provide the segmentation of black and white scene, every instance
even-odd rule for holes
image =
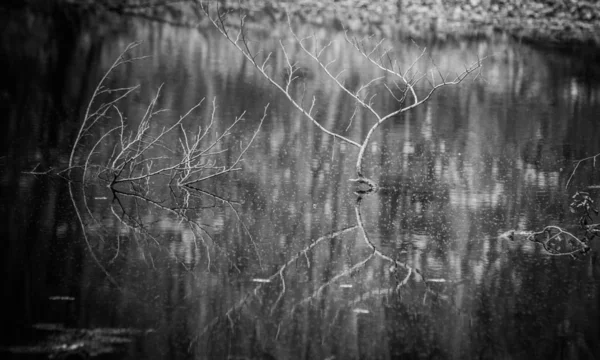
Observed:
[[[0,173],[1,262],[0,355],[1,359],[112,360],[164,359],[285,360],[512,360],[600,360],[600,2],[591,0],[11,0],[0,3],[0,106],[3,110]]]

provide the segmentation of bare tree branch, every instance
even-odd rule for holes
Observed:
[[[323,55],[332,45],[331,41],[321,46],[320,41],[315,34],[301,37],[293,30],[291,15],[287,16],[289,33],[305,55],[307,55],[337,87],[349,96],[362,108],[375,117],[376,121],[369,129],[363,139],[356,141],[324,127],[316,120],[313,111],[317,100],[314,96],[308,111],[303,105],[303,101],[298,102],[291,94],[292,83],[298,80],[297,72],[300,68],[297,63],[292,61],[284,43],[280,40],[280,47],[286,63],[287,70],[284,85],[279,84],[266,70],[273,55],[269,52],[259,64],[257,58],[260,51],[254,52],[249,47],[250,40],[245,29],[244,16],[241,16],[240,27],[236,35],[232,35],[224,19],[224,14],[218,7],[215,15],[211,15],[207,4],[202,3],[201,7],[212,23],[218,30],[271,84],[287,97],[289,101],[323,132],[335,138],[357,147],[359,151],[356,160],[357,180],[371,186],[371,192],[377,188],[375,182],[365,178],[363,170],[363,159],[372,135],[383,122],[399,114],[410,110],[430,100],[434,93],[441,87],[460,84],[464,79],[482,67],[482,58],[468,66],[452,80],[448,80],[442,73],[431,57],[432,69],[423,73],[416,72],[415,67],[427,54],[425,47],[421,52],[402,73],[397,60],[392,58],[391,49],[384,49],[384,39],[378,40],[372,46],[373,36],[360,39],[350,39],[347,30],[344,35],[346,40],[360,55],[366,59],[377,69],[383,72],[384,76],[374,76],[353,90],[347,86],[342,78],[347,69],[334,73],[331,66],[337,59],[323,61]],[[386,84],[381,84],[399,104],[396,109],[384,115],[374,105],[374,100],[377,95],[375,87],[389,75],[392,77],[396,87],[400,88],[394,80],[399,80],[404,86],[401,97],[396,96]],[[418,95],[417,85],[431,74],[429,91],[422,96]],[[404,105],[408,93],[413,98],[409,104]],[[354,111],[349,122],[350,125],[357,111]]]
[[[595,169],[596,165],[596,160],[600,155],[600,153],[595,155],[581,159],[576,161],[575,166],[571,174],[568,179],[567,184],[566,182],[565,189],[567,189],[568,188],[577,170],[582,163],[587,161],[589,160],[593,160],[593,166]]]

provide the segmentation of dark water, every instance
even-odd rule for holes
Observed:
[[[355,177],[356,150],[325,135],[310,123],[213,29],[191,30],[127,18],[99,25],[59,14],[3,13],[1,102],[5,113],[2,152],[3,273],[2,344],[17,359],[27,353],[57,354],[58,350],[38,349],[47,342],[47,325],[75,329],[121,329],[132,343],[118,344],[108,356],[124,358],[303,359],[600,359],[600,265],[596,239],[590,252],[577,258],[551,256],[524,238],[512,241],[499,236],[509,230],[532,231],[554,224],[576,230],[576,216],[568,210],[571,194],[599,182],[598,173],[585,163],[565,190],[574,160],[600,153],[600,65],[588,54],[540,50],[503,37],[425,44],[443,73],[460,70],[464,64],[491,54],[478,78],[439,92],[431,101],[384,124],[374,136],[365,160],[365,172],[382,187],[377,193],[358,198],[349,179]],[[241,170],[198,183],[192,192],[169,185],[173,180],[165,176],[107,187],[112,175],[101,171],[113,157],[119,141],[117,131],[96,146],[85,176],[74,168],[71,184],[60,176],[23,173],[66,168],[88,102],[100,78],[128,43],[143,40],[132,54],[152,56],[117,68],[105,83],[114,88],[141,84],[140,90],[118,104],[126,125],[135,128],[162,84],[156,108],[169,109],[156,115],[151,134],[171,125],[204,97],[206,101],[157,147],[144,155],[158,167],[181,155],[181,136],[208,127],[215,100],[214,123],[203,144],[212,143],[245,110],[244,119],[211,151],[210,160],[225,165],[234,162],[259,125],[265,106],[270,103],[264,123],[240,164]],[[364,111],[355,112],[354,102],[302,56],[299,47],[286,42],[288,54],[302,64],[305,85],[293,90],[295,96],[317,97],[317,119],[325,126],[360,142],[374,120]],[[347,45],[341,32],[300,26],[296,29],[302,37],[312,34],[334,41],[323,62],[337,59],[334,69],[347,68],[345,82],[355,88],[379,74]],[[261,48],[276,52],[270,72],[282,79],[286,63],[277,48],[279,39],[292,40],[284,27],[251,31]],[[82,166],[96,141],[116,126],[117,112],[91,127],[75,153],[75,163]],[[394,41],[400,63],[408,64],[421,52],[413,43]],[[373,101],[377,111],[392,111],[394,100],[382,90]],[[51,343],[75,346],[85,336],[79,335]],[[113,346],[106,332],[88,337]]]

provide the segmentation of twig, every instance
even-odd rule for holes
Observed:
[[[566,182],[565,189],[567,189],[568,188],[577,170],[581,163],[589,160],[593,160],[593,165],[594,169],[596,165],[596,160],[600,155],[600,153],[595,155],[581,159],[577,161],[576,162],[575,166],[571,174],[568,179],[567,184]]]

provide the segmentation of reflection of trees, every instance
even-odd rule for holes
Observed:
[[[367,334],[363,332],[374,329],[371,325],[362,329],[359,323],[372,320],[361,320],[363,314],[376,315],[382,298],[392,299],[402,308],[409,306],[411,310],[429,303],[454,308],[448,296],[444,294],[446,279],[425,279],[420,270],[403,261],[390,256],[369,238],[361,212],[362,197],[359,196],[354,206],[357,225],[314,239],[303,249],[289,258],[268,277],[255,279],[258,285],[249,289],[240,299],[207,324],[200,327],[194,341],[190,346],[196,349],[204,349],[210,342],[227,340],[215,339],[210,334],[218,333],[233,334],[250,331],[249,323],[263,331],[263,346],[270,349],[277,348],[271,341],[283,342],[290,353],[295,353],[294,339],[305,336],[297,332],[311,331],[309,343],[319,338],[323,341],[340,336],[355,336],[354,342],[363,342],[362,337],[372,338],[374,334]],[[322,262],[315,259],[320,244],[342,242],[345,249],[351,251],[351,261],[343,261],[343,267],[338,263],[323,274],[328,274],[325,279],[311,278],[311,274],[323,272],[314,270],[324,266]],[[377,349],[365,340],[363,349],[352,349],[352,353],[378,354],[388,352],[387,347]],[[418,310],[409,313],[401,312],[402,317],[423,314]],[[355,277],[371,278],[371,283],[364,283]],[[317,352],[310,355],[324,357],[327,353]],[[394,351],[394,342],[388,344],[390,353]],[[303,276],[308,276],[309,282],[304,286]],[[356,234],[353,241],[345,235]],[[330,254],[335,259],[344,254]],[[248,354],[250,349],[244,349],[241,353]],[[312,323],[316,318],[322,318],[318,323]],[[298,348],[300,352],[311,349]],[[385,331],[385,325],[380,330]]]
[[[95,60],[101,47],[90,32],[102,33],[106,27],[100,26],[91,30],[86,17],[77,15],[70,11],[48,11],[55,6],[43,6],[39,11],[9,5],[0,12],[2,27],[0,46],[2,69],[0,85],[0,101],[4,110],[0,156],[2,164],[2,208],[4,249],[2,258],[3,308],[2,342],[3,347],[21,342],[32,331],[23,327],[40,321],[53,322],[63,321],[66,326],[76,326],[77,306],[64,309],[50,297],[63,294],[78,295],[80,290],[71,278],[82,276],[83,248],[69,239],[76,239],[81,235],[69,220],[74,214],[67,203],[66,184],[57,178],[37,177],[21,173],[39,164],[41,171],[51,167],[65,167],[65,155],[72,143],[72,111],[84,102],[100,71]]]
[[[68,178],[68,192],[75,210],[76,218],[82,229],[81,235],[87,248],[87,255],[102,273],[97,284],[93,281],[97,276],[93,270],[83,276],[92,281],[83,285],[82,293],[91,296],[98,303],[87,303],[85,296],[68,298],[85,304],[90,316],[101,315],[99,323],[91,322],[91,326],[110,326],[113,302],[102,302],[115,296],[127,299],[134,296],[149,296],[139,286],[148,289],[147,277],[140,283],[136,270],[145,267],[152,270],[174,267],[173,277],[160,282],[169,292],[159,310],[169,318],[167,327],[174,332],[186,332],[181,326],[184,318],[177,309],[194,283],[185,278],[188,274],[194,278],[193,268],[200,262],[211,271],[213,258],[224,258],[235,267],[235,254],[229,253],[228,244],[219,243],[214,235],[223,232],[222,216],[218,216],[219,211],[229,211],[238,222],[241,235],[254,243],[238,212],[239,204],[200,187],[239,169],[242,158],[257,134],[256,128],[245,137],[233,136],[233,131],[243,119],[243,114],[228,124],[216,125],[216,106],[214,102],[207,120],[201,118],[190,124],[190,119],[200,104],[193,106],[189,112],[175,118],[164,115],[158,104],[160,88],[138,119],[119,105],[122,100],[129,98],[137,87],[114,87],[108,80],[118,68],[131,63],[135,58],[130,58],[131,46],[111,66],[94,91],[75,138],[66,169],[55,170]],[[65,338],[68,355],[76,356],[74,349],[91,353],[86,345],[69,347],[77,339]],[[49,174],[55,171],[37,168],[28,174]],[[127,300],[119,304],[126,314],[129,310]],[[255,248],[254,253],[260,264],[261,258]],[[141,327],[150,328],[141,321],[136,324]],[[167,235],[174,229],[174,240]],[[259,129],[266,115],[258,123]]]
[[[219,154],[232,151],[223,144],[232,136],[232,131],[243,119],[244,113],[238,117],[220,134],[214,132],[216,106],[214,102],[209,119],[197,125],[194,131],[183,125],[203,101],[195,105],[170,123],[158,117],[163,110],[158,108],[159,89],[136,123],[128,120],[128,114],[119,108],[119,103],[132,94],[140,86],[124,87],[108,87],[107,80],[116,69],[139,59],[130,57],[131,50],[138,44],[130,44],[118,57],[99,82],[87,106],[69,157],[67,173],[73,180],[74,169],[80,169],[82,173],[78,187],[73,181],[69,182],[69,193],[76,210],[77,219],[83,229],[89,224],[99,224],[91,210],[85,191],[89,183],[94,183],[94,176],[104,181],[112,192],[113,200],[110,207],[112,214],[124,225],[142,233],[147,233],[147,224],[140,214],[139,207],[149,207],[175,216],[189,227],[195,243],[201,242],[206,248],[207,262],[210,269],[211,261],[208,241],[213,239],[199,219],[204,206],[196,205],[196,199],[207,195],[228,205],[238,215],[233,205],[225,199],[198,188],[202,182],[242,169],[237,166],[259,131],[254,132],[246,145],[240,145],[239,154],[229,163],[224,165]],[[115,286],[119,285],[97,258],[86,231],[82,234],[90,255]],[[168,199],[157,197],[155,187],[168,186],[171,191]],[[123,206],[122,197],[132,197],[135,208],[129,211]],[[266,116],[266,106],[265,113],[259,123],[258,129]],[[76,198],[76,192],[82,192],[83,196]],[[83,147],[85,138],[88,147]],[[160,243],[154,237],[150,236],[155,242]],[[92,137],[97,131],[99,136]]]
[[[529,139],[541,125],[540,116],[522,117],[526,106],[502,117],[497,116],[497,94],[477,88],[466,95],[460,91],[449,92],[426,108],[414,111],[388,125],[394,130],[373,138],[384,148],[401,149],[379,154],[386,169],[379,180],[390,185],[375,196],[363,199],[361,207],[372,243],[392,260],[408,258],[408,263],[449,280],[466,279],[463,284],[441,283],[445,288],[434,292],[447,296],[451,305],[442,296],[434,306],[433,295],[423,298],[428,288],[411,279],[395,293],[396,284],[404,282],[409,271],[389,272],[390,262],[373,253],[355,229],[343,236],[323,239],[320,235],[352,223],[355,207],[340,195],[339,184],[353,170],[347,148],[310,128],[288,109],[278,106],[268,124],[268,132],[259,135],[251,154],[257,161],[247,164],[246,171],[232,191],[237,194],[258,194],[258,199],[245,197],[244,214],[252,214],[248,228],[260,241],[265,268],[260,270],[244,243],[235,243],[237,248],[249,255],[243,260],[245,274],[237,275],[235,268],[226,281],[237,281],[234,285],[218,285],[212,275],[204,273],[201,277],[213,279],[212,294],[201,297],[198,323],[191,324],[194,352],[219,356],[233,354],[258,355],[264,351],[284,357],[326,357],[332,354],[351,357],[359,353],[377,354],[383,350],[368,344],[370,339],[385,338],[390,347],[408,355],[424,343],[458,355],[480,347],[483,355],[504,349],[510,354],[518,353],[525,346],[517,337],[511,338],[515,345],[509,346],[503,335],[510,327],[509,319],[515,314],[510,307],[503,315],[493,315],[492,321],[501,322],[504,330],[487,330],[488,324],[471,325],[473,314],[488,311],[477,303],[479,293],[470,292],[492,286],[513,295],[512,289],[526,270],[534,271],[526,258],[506,256],[506,245],[495,240],[498,232],[514,227],[513,222],[524,224],[544,224],[547,220],[537,206],[558,206],[562,197],[548,188],[562,180],[559,175],[519,158]],[[332,87],[320,95],[331,94],[324,120],[333,128],[345,129],[354,109],[352,102]],[[418,330],[413,342],[402,345],[392,343],[406,338],[386,337],[384,326],[388,317],[397,317],[397,326],[408,318],[406,330]],[[521,82],[513,85],[504,77],[493,79],[508,87],[517,86],[516,95],[541,90],[523,90],[526,71],[519,71],[513,76]],[[348,132],[367,132],[364,114],[357,113]],[[554,140],[561,140],[563,119],[555,119],[556,130],[545,133]],[[383,221],[379,211],[401,221],[398,230]],[[248,70],[230,53],[232,68],[245,74]],[[306,77],[308,93],[318,86],[318,77]],[[419,250],[404,247],[414,239],[427,245]],[[389,299],[393,304],[384,318],[379,311]],[[505,303],[493,298],[486,303],[493,309]],[[402,241],[397,250],[386,247],[397,238]],[[394,148],[397,134],[403,134],[405,141]],[[505,69],[502,62],[491,65],[500,72]],[[280,74],[285,66],[273,66],[273,73]],[[304,252],[314,241],[301,239],[317,239],[320,243]],[[547,191],[547,197],[540,200],[537,191]],[[440,321],[429,314],[444,313]],[[507,271],[513,267],[520,267],[522,272]],[[535,303],[531,312],[543,309]],[[217,47],[217,51],[228,52],[227,47]],[[504,125],[508,119],[519,126]],[[504,149],[505,140],[514,146]],[[448,330],[447,323],[459,324]],[[499,283],[497,279],[516,277]],[[223,237],[237,237],[232,232]]]
[[[38,292],[33,301],[59,289],[78,298],[75,317],[92,326],[121,325],[151,329],[146,353],[186,357],[190,342],[195,355],[225,357],[233,353],[256,358],[267,352],[281,358],[382,357],[395,353],[412,354],[424,345],[423,358],[439,347],[444,357],[465,358],[479,350],[483,358],[495,355],[539,357],[587,348],[598,355],[593,337],[598,334],[597,281],[599,272],[596,254],[580,262],[546,258],[533,246],[495,240],[498,233],[514,227],[533,227],[570,219],[563,195],[553,189],[564,185],[566,178],[555,169],[522,158],[532,143],[541,158],[552,159],[551,147],[535,145],[539,128],[546,142],[572,142],[582,131],[563,131],[568,117],[538,112],[536,92],[558,87],[558,106],[573,104],[567,75],[545,76],[526,67],[510,76],[487,77],[491,84],[465,96],[463,91],[447,91],[428,107],[410,112],[388,124],[372,148],[373,166],[383,167],[378,183],[387,184],[381,192],[362,199],[360,210],[369,240],[385,255],[420,270],[431,279],[446,278],[447,283],[427,283],[439,296],[439,300],[411,276],[403,286],[408,270],[390,271],[391,262],[373,254],[356,227],[354,198],[343,191],[354,167],[348,148],[315,131],[284,105],[274,106],[245,161],[243,173],[226,180],[207,182],[201,189],[230,201],[248,229],[247,233],[232,208],[214,196],[197,193],[189,217],[203,226],[206,246],[177,214],[124,194],[117,194],[121,203],[111,202],[112,194],[103,186],[89,186],[84,190],[97,223],[85,224],[96,255],[124,291],[118,293],[72,240],[82,237],[72,222],[73,214],[63,216],[65,188],[50,178],[12,175],[37,198],[47,199],[41,209],[35,201],[14,196],[21,210],[9,220],[14,224],[26,222],[29,229],[11,233],[11,256],[4,266],[18,270],[21,262],[33,264],[24,272]],[[185,92],[164,91],[161,107],[179,109],[191,107],[198,99],[232,93],[234,109],[218,106],[216,130],[221,134],[241,108],[248,108],[250,116],[262,113],[264,97],[277,98],[226,45],[208,31],[188,37],[172,29],[160,34],[147,26],[158,55],[188,46],[192,53],[181,52],[173,63],[164,64],[157,55],[145,67],[130,67],[118,79],[143,79],[152,74],[162,83],[161,71],[180,80]],[[319,112],[330,127],[344,131],[354,110],[353,103],[333,87],[323,87],[319,96],[327,98]],[[171,194],[167,187],[150,187],[162,206],[175,208],[181,194]],[[365,68],[342,47],[331,55],[350,63],[352,75],[363,79]],[[516,109],[497,110],[506,100],[495,89],[513,89],[516,98],[526,99]],[[347,131],[357,137],[367,131],[365,114],[357,113]],[[448,48],[439,52],[450,68],[463,60]],[[491,60],[488,69],[504,74],[511,66]],[[43,310],[28,308],[22,318],[39,320]],[[7,281],[8,295],[26,287],[24,283]],[[240,122],[240,133],[251,133],[258,122]],[[308,91],[321,87],[317,76],[306,78]],[[111,207],[133,219],[126,225],[112,214]],[[216,324],[197,341],[197,334],[218,317]],[[14,246],[29,236],[35,239],[28,248]],[[38,279],[31,276],[51,268],[54,274]],[[320,238],[339,229],[348,229],[338,237]],[[521,64],[546,64],[535,56]],[[582,113],[573,119],[575,127],[583,127]],[[231,164],[237,155],[226,153],[222,159]],[[227,309],[244,300],[244,304],[228,315]],[[57,129],[58,139],[68,132],[68,126]],[[138,102],[126,105],[130,111],[144,106]],[[58,218],[57,235],[48,240]],[[531,57],[516,51],[510,57]],[[528,88],[527,80],[541,83]],[[142,92],[142,99],[156,95]]]
[[[245,25],[246,14],[240,14],[239,27],[229,25],[230,12],[217,5],[213,12],[210,5],[201,4],[202,10],[214,26],[256,70],[273,87],[290,102],[292,108],[296,108],[309,122],[334,140],[355,148],[358,152],[356,159],[356,179],[351,180],[363,186],[363,191],[373,191],[378,188],[375,182],[364,175],[363,159],[371,143],[371,139],[381,125],[398,116],[429,102],[434,94],[444,88],[461,83],[473,74],[478,74],[482,64],[480,57],[464,66],[462,71],[444,75],[433,59],[423,64],[422,60],[426,54],[426,48],[408,62],[403,56],[396,56],[397,50],[385,43],[385,38],[374,42],[368,37],[360,39],[354,35],[344,34],[344,39],[357,57],[367,64],[376,75],[369,77],[362,83],[357,82],[358,77],[350,77],[346,79],[344,63],[336,58],[327,59],[330,48],[337,52],[332,41],[323,40],[313,33],[307,36],[296,30],[292,18],[288,14],[288,39],[280,39],[276,52],[255,46],[255,41],[249,35],[249,28]],[[342,94],[349,97],[354,104],[354,111],[347,121],[350,125],[359,109],[371,118],[371,123],[363,122],[367,127],[365,135],[358,140],[354,140],[346,134],[348,127],[343,132],[330,128],[316,117],[316,105],[321,102],[322,96],[318,90],[312,97],[306,98],[306,84],[302,79],[309,77],[310,72],[299,65],[295,52],[304,58],[308,59],[319,72],[321,78],[327,81]],[[281,64],[282,60],[285,77],[283,81],[271,72],[273,64]],[[378,92],[383,92],[389,107],[374,106],[381,100],[374,101],[378,96]],[[303,84],[304,91],[298,96],[296,88]],[[432,68],[423,71],[419,71],[423,66]],[[284,43],[284,40],[291,40],[291,44]],[[286,47],[291,47],[294,51],[289,51]]]
[[[591,298],[582,301],[573,295],[582,291],[588,294],[598,291],[596,286],[588,283],[582,288],[579,282],[586,277],[584,268],[564,262],[547,259],[541,262],[541,267],[532,272],[521,260],[522,253],[510,251],[508,261],[514,265],[500,268],[503,276],[494,276],[493,271],[487,271],[487,278],[483,284],[484,290],[472,296],[477,316],[473,318],[473,332],[484,357],[499,353],[516,354],[523,357],[534,358],[545,358],[549,357],[586,358],[599,349],[592,339],[598,331],[598,323],[582,321],[588,317],[594,318],[598,317],[598,307],[591,305]],[[495,321],[499,318],[508,318],[500,327],[490,328],[489,323]]]

